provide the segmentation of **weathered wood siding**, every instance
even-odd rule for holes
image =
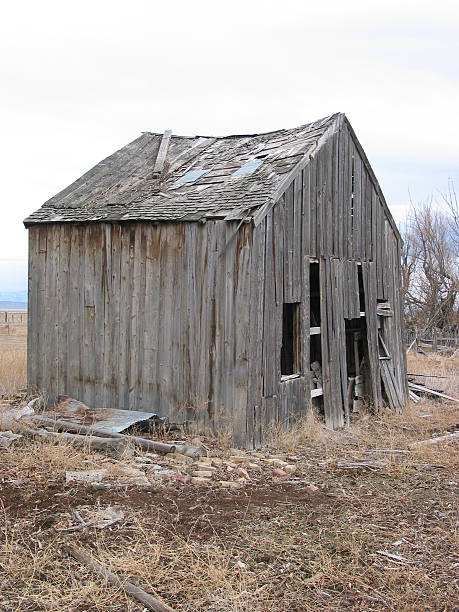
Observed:
[[[151,410],[181,421],[194,417],[216,429],[235,429],[235,443],[243,444],[246,440],[249,334],[249,308],[252,226],[245,223],[236,234],[237,222],[211,221],[205,224],[157,224],[145,223],[76,225],[64,224],[34,226],[29,229],[30,262],[29,281],[29,330],[28,375],[29,385],[44,390],[51,396],[65,393],[93,406]]]
[[[384,364],[384,374],[405,401],[406,393],[402,306],[400,288],[400,239],[364,154],[346,120],[341,120],[333,134],[314,152],[308,164],[300,170],[259,225],[220,220],[204,223],[111,223],[31,225],[29,232],[29,326],[28,385],[47,391],[51,396],[66,393],[94,406],[152,410],[177,420],[194,419],[219,431],[232,431],[234,445],[261,445],[272,426],[292,424],[306,413],[311,404],[309,341],[310,258],[320,263],[321,338],[325,421],[331,427],[343,426],[347,379],[345,319],[360,318],[359,274],[364,284],[367,339],[365,354],[371,378],[370,391],[376,407],[381,401],[382,394],[378,339],[377,301],[389,301],[394,314],[382,320],[381,331],[392,358]],[[301,371],[295,379],[281,380],[282,315],[284,303],[299,303],[301,327]]]
[[[335,132],[315,154],[255,230],[252,258],[252,280],[257,279],[257,285],[252,287],[250,328],[252,353],[250,361],[249,406],[253,408],[253,438],[256,444],[265,436],[264,432],[275,423],[288,423],[306,412],[311,405],[309,382],[309,265],[311,258],[320,263],[322,361],[325,417],[328,426],[337,427],[344,425],[344,408],[347,386],[345,319],[360,318],[358,270],[361,266],[365,295],[365,316],[367,331],[366,357],[371,378],[372,399],[377,407],[381,401],[380,363],[379,359],[377,302],[389,300],[395,315],[383,319],[382,332],[392,357],[390,364],[402,395],[406,401],[405,360],[400,282],[400,239],[373,175],[367,167],[363,152],[347,122],[343,122]],[[281,377],[282,302],[300,302],[302,313],[302,367],[299,378],[282,382]]]

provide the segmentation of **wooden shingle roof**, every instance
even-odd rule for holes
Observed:
[[[255,135],[220,137],[190,137],[172,136],[167,144],[167,153],[161,174],[154,172],[163,135],[146,133],[101,162],[47,202],[24,221],[26,226],[37,223],[146,220],[153,221],[196,221],[211,217],[242,218],[249,210],[270,204],[287,178],[315,149],[320,139],[334,126],[339,113],[297,128]]]

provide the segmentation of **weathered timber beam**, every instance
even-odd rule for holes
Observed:
[[[112,584],[125,591],[131,597],[135,599],[148,609],[154,612],[174,612],[173,608],[163,603],[145,591],[140,587],[130,582],[123,581],[115,574],[90,557],[88,554],[72,545],[67,545],[63,548],[68,554],[94,572]]]
[[[169,146],[170,138],[171,140],[172,130],[166,130],[163,135],[158,152],[154,168],[154,174],[160,174],[164,168],[164,164]]]
[[[422,385],[418,385],[409,381],[408,385],[409,389],[420,392],[433,395],[445,399],[453,401],[459,403],[459,399],[453,397],[448,395],[431,389]]]
[[[77,424],[64,420],[58,419],[54,419],[40,415],[32,415],[29,420],[69,432],[72,432],[77,434],[82,433],[90,435],[95,435],[109,439],[118,439],[123,440],[127,443],[131,443],[145,450],[165,454],[177,452],[192,457],[196,457],[203,454],[202,450],[198,447],[189,445],[177,445],[160,442],[141,437],[124,434],[116,432],[111,432],[92,426]]]
[[[416,442],[411,445],[412,448],[429,445],[433,445],[454,440],[459,439],[459,432],[449,433],[438,437],[420,441]]]
[[[95,436],[82,435],[67,433],[60,433],[48,431],[44,429],[35,429],[26,425],[20,421],[15,424],[15,429],[21,433],[28,436],[54,441],[63,441],[78,446],[88,446],[94,450],[113,453],[120,455],[124,452],[128,444],[127,440],[114,438],[106,438]]]

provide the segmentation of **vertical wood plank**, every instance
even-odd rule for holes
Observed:
[[[131,225],[122,225],[121,228],[120,292],[119,333],[119,392],[118,407],[126,410],[129,406],[129,379],[130,357],[131,344],[130,339],[130,322],[132,305],[131,300],[132,293],[131,282],[132,271],[131,264],[131,251],[134,247],[134,241],[135,231]]]
[[[28,317],[27,322],[28,326],[27,337],[27,383],[29,391],[35,390],[38,386],[38,361],[39,329],[39,310],[40,306],[39,293],[40,264],[39,239],[40,231],[38,226],[31,226],[29,230],[28,242],[29,246],[28,263]]]
[[[317,162],[316,158],[313,158],[308,165],[309,177],[309,192],[310,214],[309,221],[310,219],[310,230],[309,234],[310,238],[310,255],[313,257],[318,257],[317,240],[317,166]]]
[[[95,384],[95,367],[96,363],[95,346],[95,303],[94,280],[94,269],[95,265],[94,256],[94,236],[96,228],[94,225],[88,225],[83,228],[84,261],[84,302],[83,306],[84,310],[84,331],[83,342],[82,377],[80,391],[81,400],[90,406],[94,406]]]
[[[105,229],[104,224],[96,224],[94,228],[92,244],[93,275],[94,289],[94,352],[95,356],[94,383],[94,405],[98,407],[103,406],[104,396],[104,361],[105,339],[104,321],[105,317],[105,285],[107,270],[107,262],[105,259],[106,252],[105,245]]]
[[[263,334],[264,326],[265,264],[265,252],[266,218],[259,227],[254,229],[250,292],[250,335],[249,358],[249,398],[248,402],[249,410],[247,429],[249,433],[252,422],[252,406],[253,408],[253,444],[256,449],[261,443],[261,419],[264,373],[263,365],[264,345],[264,338]]]
[[[233,317],[234,335],[233,347],[234,357],[234,377],[232,382],[234,386],[233,432],[233,440],[236,445],[250,445],[254,442],[251,438],[252,432],[248,430],[247,413],[249,408],[247,390],[249,377],[248,368],[249,349],[250,299],[250,281],[252,238],[252,227],[245,223],[240,229],[237,236],[234,288],[234,313]]]
[[[302,206],[302,223],[301,248],[301,254],[303,258],[306,254],[308,258],[308,271],[309,269],[309,258],[311,254],[310,239],[310,227],[311,223],[310,216],[311,196],[310,173],[310,167],[309,165],[302,171],[302,187],[303,191]],[[303,267],[304,265],[304,259],[303,261]]]
[[[320,300],[321,322],[321,339],[322,361],[323,393],[324,409],[325,421],[327,426],[331,426],[332,418],[332,401],[331,390],[330,369],[329,346],[329,336],[327,290],[327,279],[326,260],[322,258],[319,260],[320,280]]]
[[[337,135],[338,141],[337,166],[337,177],[335,183],[335,198],[334,196],[335,206],[339,207],[338,221],[339,225],[338,234],[338,257],[348,257],[347,236],[347,214],[350,214],[346,211],[344,195],[344,170],[346,161],[345,152],[345,144],[347,132],[343,126]]]
[[[116,316],[113,308],[114,302],[119,294],[119,288],[114,281],[117,276],[117,270],[114,239],[113,236],[116,232],[112,224],[104,224],[103,229],[103,258],[105,263],[105,267],[103,273],[103,334],[103,374],[102,383],[103,389],[101,402],[101,406],[106,407],[115,406],[115,392],[114,385],[116,368],[114,358],[118,352],[118,348],[114,349],[114,338],[119,336],[118,327]],[[118,271],[119,269],[119,255],[118,257]]]
[[[317,183],[316,199],[317,217],[317,225],[316,229],[317,237],[317,256],[324,256],[325,251],[324,246],[324,228],[323,221],[325,192],[324,185],[324,159],[323,152],[321,152],[316,159],[317,159],[316,179]]]
[[[144,398],[148,397],[151,410],[161,415],[159,371],[158,365],[160,336],[160,306],[161,296],[160,292],[161,280],[161,241],[162,225],[155,225],[150,228],[150,239],[147,243],[146,268],[146,282],[145,329],[144,340],[145,344],[144,353]]]
[[[67,387],[68,353],[67,348],[68,344],[70,299],[69,301],[70,285],[69,286],[70,277],[69,273],[70,253],[71,225],[63,224],[60,227],[59,269],[58,292],[58,309],[59,313],[58,318],[59,323],[58,328],[58,377],[57,394],[62,395],[67,394]]]
[[[284,288],[284,297],[286,301],[293,301],[294,262],[294,191],[292,186],[286,191],[285,204],[285,215],[282,226],[278,228],[276,220],[277,215],[274,211],[274,238],[276,234],[284,230],[283,244],[284,280],[283,284]],[[283,222],[279,218],[279,223]],[[277,207],[272,210],[275,211]]]
[[[352,172],[352,152],[350,146],[349,131],[344,127],[340,135],[340,153],[341,177],[340,196],[342,200],[343,218],[342,222],[343,240],[343,257],[350,259],[353,257],[353,213],[354,206],[353,187],[351,178]]]
[[[265,284],[264,307],[264,342],[263,365],[264,397],[270,397],[275,393],[276,387],[273,379],[275,371],[275,327],[274,313],[275,293],[274,283],[275,281],[275,274],[273,256],[273,215],[271,211],[266,218],[265,264]]]
[[[300,302],[302,298],[302,226],[303,204],[303,183],[302,172],[294,181],[293,186],[294,193],[293,198],[293,268],[292,291],[292,299],[297,302]]]
[[[213,392],[210,377],[211,373],[210,362],[210,350],[213,340],[211,335],[214,306],[212,299],[214,288],[214,282],[215,266],[211,267],[215,261],[215,255],[208,231],[209,224],[204,225],[200,224],[197,230],[196,238],[198,246],[195,255],[195,271],[196,283],[199,297],[195,308],[199,308],[197,315],[199,323],[199,343],[197,350],[199,375],[197,379],[196,394],[199,403],[203,409],[199,411],[203,418],[207,419],[209,411],[209,404],[210,396]]]
[[[353,146],[354,158],[354,170],[355,174],[354,183],[354,207],[353,230],[352,229],[353,237],[353,258],[358,261],[362,260],[361,244],[362,242],[362,214],[361,216],[362,208],[361,209],[362,201],[362,192],[363,188],[362,183],[362,165],[360,156],[357,153],[356,149]]]
[[[381,404],[381,385],[379,363],[378,334],[377,326],[376,301],[376,280],[375,267],[373,262],[362,262],[362,269],[365,294],[365,308],[367,333],[368,353],[370,364],[371,383],[375,410],[378,410]]]

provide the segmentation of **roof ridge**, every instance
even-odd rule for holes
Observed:
[[[193,136],[186,135],[172,134],[171,138],[187,139],[208,138],[223,140],[235,138],[250,138],[268,136],[279,133],[288,133],[296,130],[300,130],[308,127],[314,124],[320,124],[332,120],[343,113],[337,112],[311,122],[288,128],[280,128],[273,130],[262,132],[243,134],[213,135],[209,135],[197,134]],[[164,132],[158,132],[142,131],[141,134],[147,134],[153,136],[162,136]]]

